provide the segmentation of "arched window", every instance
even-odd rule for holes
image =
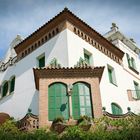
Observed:
[[[90,88],[88,84],[79,82],[80,83],[77,83],[73,85],[72,96],[72,110],[73,118],[75,119],[79,119],[80,116],[86,115],[90,117],[92,117],[92,112],[91,101]]]
[[[49,86],[48,95],[48,108],[49,120],[51,120],[51,121],[58,117],[62,117],[67,120],[69,117],[69,103],[67,93],[67,88],[65,84],[61,83],[55,83]]]
[[[2,87],[2,97],[6,96],[8,92],[8,81],[5,81]]]
[[[15,87],[15,76],[11,78],[10,81],[10,93],[12,93],[14,91]]]
[[[111,103],[112,113],[112,114],[117,115],[121,115],[122,114],[122,110],[120,106],[115,103]]]

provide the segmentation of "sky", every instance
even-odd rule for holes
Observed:
[[[133,38],[136,43],[140,48],[140,0],[0,0],[0,59],[2,59],[9,47],[11,42],[16,36],[18,34],[25,38],[60,12],[66,7],[81,19],[97,31],[102,34],[104,34],[110,30],[111,23],[115,22],[119,28],[120,31],[129,38]]]

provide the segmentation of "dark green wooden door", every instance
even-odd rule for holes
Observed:
[[[50,86],[49,87],[49,91],[48,95],[49,93],[48,100],[48,106],[49,116],[49,120],[53,120],[58,117],[65,117],[63,118],[67,120],[69,117],[69,103],[67,94],[67,90],[66,85],[65,85],[61,83],[55,83]]]
[[[84,83],[76,83],[76,85],[75,83],[73,87],[72,100],[72,109],[73,117],[74,119],[78,119],[81,116],[86,115],[90,117],[92,117],[92,111],[91,102],[90,89],[88,85]]]

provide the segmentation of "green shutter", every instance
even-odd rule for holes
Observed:
[[[116,79],[115,72],[114,68],[108,67],[108,74],[110,83],[115,84],[113,85],[117,85]]]
[[[129,54],[126,53],[127,60],[128,62],[128,66],[131,67],[132,65],[131,64],[131,60]]]
[[[49,120],[53,120],[58,117],[65,117],[63,118],[67,120],[69,117],[69,105],[66,87],[64,84],[60,83],[56,83],[52,85],[49,87],[49,91],[48,95],[49,93],[48,101],[49,105],[48,106],[49,116]]]
[[[41,68],[45,66],[45,56],[44,55],[43,57],[39,58],[38,62],[39,60],[39,67]]]
[[[48,116],[49,120],[54,120],[55,116],[55,109],[56,111],[55,106],[55,97],[54,86],[50,86],[49,88],[48,95],[48,113],[49,115]]]
[[[89,85],[87,85],[84,83],[77,83],[75,84],[74,84],[72,96],[72,102],[73,118],[75,119],[79,119],[80,116],[83,115],[81,116],[86,115],[92,117],[92,110],[91,103],[90,90],[88,86]]]
[[[111,105],[112,110],[112,114],[117,115],[118,115],[122,114],[122,109],[117,105],[113,103]]]
[[[136,92],[137,99],[140,99],[140,88],[138,83],[134,81],[134,85]]]
[[[6,82],[3,86],[3,88],[2,97],[6,96],[8,92],[8,82]]]
[[[78,84],[74,84],[72,92],[72,110],[73,118],[75,119],[79,119],[80,115],[80,108],[79,97],[79,93]]]
[[[112,70],[108,68],[109,81],[112,83],[113,83]]]
[[[84,53],[84,57],[86,62],[89,64],[90,64],[90,56],[88,54]]]
[[[15,77],[11,79],[13,80],[10,81],[10,93],[14,91],[15,85]]]
[[[136,71],[136,65],[135,61],[133,57],[131,57],[131,62],[132,66]]]

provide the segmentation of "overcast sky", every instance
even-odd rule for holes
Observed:
[[[113,22],[114,22],[118,25],[121,32],[125,34],[128,38],[134,38],[135,41],[138,45],[140,48],[140,0],[0,0],[0,58],[3,58],[11,42],[15,37],[18,34],[25,38],[56,15],[66,7],[70,10],[80,18],[86,22],[93,28],[100,33],[103,34],[110,30],[111,24]]]

